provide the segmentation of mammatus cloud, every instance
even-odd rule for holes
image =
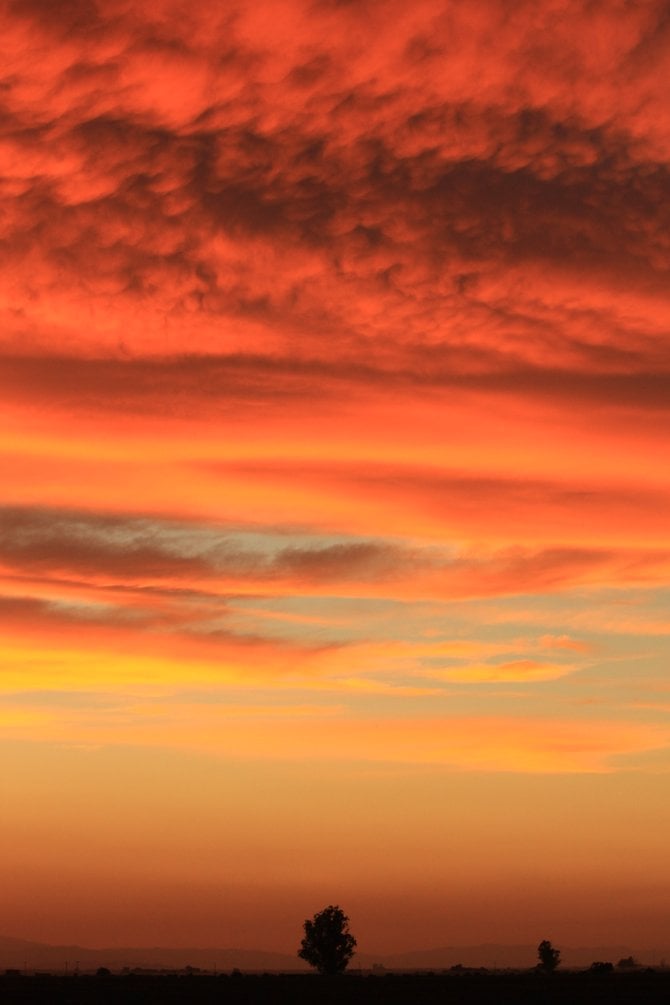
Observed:
[[[182,3],[158,3],[149,14],[108,2],[75,6],[56,17],[40,3],[6,7],[2,27],[7,48],[4,145],[5,190],[10,210],[4,226],[6,348],[32,344],[41,351],[120,357],[183,351],[254,352],[287,359],[331,361],[335,339],[340,365],[365,358],[367,367],[413,372],[425,351],[432,367],[455,351],[466,377],[537,367],[571,383],[586,368],[609,374],[624,385],[667,371],[665,277],[669,265],[663,195],[670,142],[662,83],[666,29],[662,6],[567,5],[486,3],[466,15],[458,4],[415,4],[412,11],[310,3],[284,3],[280,20],[271,5],[189,9]]]

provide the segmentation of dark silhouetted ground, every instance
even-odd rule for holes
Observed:
[[[630,973],[595,974],[559,973],[547,978],[534,973],[505,973],[348,975],[327,979],[316,975],[116,975],[105,977],[82,975],[60,976],[0,976],[0,1004],[35,1003],[42,1005],[152,1005],[175,1003],[187,1005],[282,1005],[349,1003],[353,1005],[476,1005],[586,1005],[590,1003],[642,1005],[668,1005],[670,1001],[670,971],[645,971]]]

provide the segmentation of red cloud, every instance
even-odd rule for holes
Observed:
[[[8,332],[43,347],[54,340],[69,352],[165,352],[165,332],[174,351],[259,350],[291,359],[333,359],[354,359],[365,353],[369,365],[416,372],[419,354],[437,346],[478,352],[477,367],[497,374],[505,357],[534,367],[553,366],[559,384],[609,349],[608,370],[667,371],[664,332],[670,319],[665,296],[668,261],[664,155],[670,148],[663,73],[666,32],[661,6],[566,5],[488,2],[466,10],[459,3],[401,6],[306,4],[229,5],[160,3],[133,10],[110,1],[58,9],[36,2],[6,9],[1,27],[13,54],[7,68],[3,167],[10,212],[5,220],[4,300]]]

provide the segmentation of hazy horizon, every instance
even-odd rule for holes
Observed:
[[[17,966],[26,971],[46,968],[91,970],[103,965],[115,968],[131,967],[162,968],[194,966],[206,969],[224,969],[234,967],[250,970],[310,971],[309,965],[299,958],[295,947],[290,951],[271,950],[264,946],[242,949],[233,945],[90,945],[75,943],[54,944],[14,938],[0,932],[0,967]],[[473,945],[459,944],[416,947],[394,952],[358,944],[349,965],[352,970],[383,966],[389,969],[417,968],[422,969],[438,968],[445,969],[458,965],[499,969],[511,968],[530,969],[537,966],[539,943],[487,943]],[[623,959],[633,959],[637,966],[667,966],[668,947],[631,944],[551,945],[560,952],[559,967],[584,969],[597,960],[607,960],[616,965]]]

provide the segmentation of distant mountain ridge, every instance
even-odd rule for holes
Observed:
[[[124,968],[179,969],[189,966],[210,970],[305,970],[307,966],[296,956],[268,951],[209,947],[178,948],[164,947],[149,947],[93,948],[74,945],[53,945],[0,936],[0,969],[15,968],[19,969],[61,971],[68,969],[93,970],[103,966],[116,971]]]
[[[52,945],[0,935],[0,971],[8,968],[59,972],[78,969],[88,971],[104,966],[116,971],[125,968],[169,969],[176,970],[190,966],[206,970],[229,971],[235,968],[245,971],[303,971],[309,968],[295,955],[261,950],[208,947],[177,948],[155,947],[92,948],[73,945]],[[351,964],[352,969],[369,969],[376,965],[391,970],[445,969],[460,964],[467,967],[530,968],[537,962],[537,945],[480,944],[472,946],[451,946],[389,954],[357,953]],[[639,950],[623,945],[570,948],[559,945],[562,964],[568,967],[583,968],[598,960],[615,962],[631,955],[646,965],[657,965],[665,958],[670,960],[670,951],[656,948]]]
[[[461,964],[466,967],[509,968],[531,968],[538,962],[537,943],[512,945],[498,944],[482,944],[471,946],[449,946],[387,955],[378,962],[390,969],[443,969]],[[632,956],[648,965],[659,962],[668,954],[661,950],[635,950],[625,945],[612,945],[584,947],[565,947],[555,942],[561,953],[561,965],[576,968],[588,967],[593,961],[609,961],[615,964],[622,958]]]

